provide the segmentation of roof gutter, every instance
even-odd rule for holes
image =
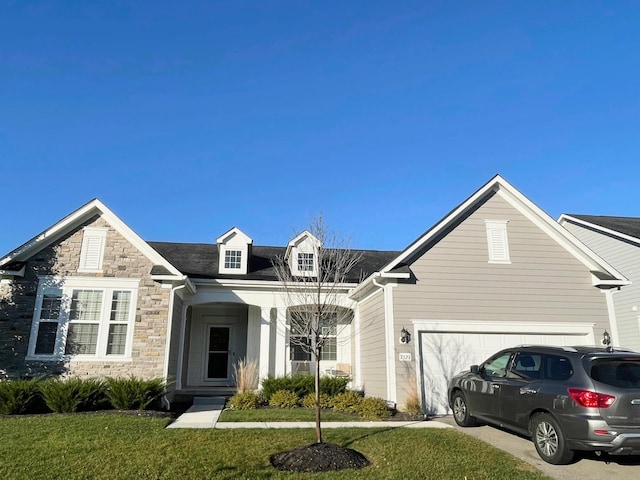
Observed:
[[[172,275],[151,275],[152,280],[161,282],[165,281],[176,282],[182,282],[184,286],[186,286],[190,294],[194,294],[198,291],[195,285],[187,275],[178,276]]]
[[[383,288],[384,284],[379,283],[377,279],[385,280],[389,280],[410,279],[410,273],[399,273],[383,272],[377,271],[372,274],[349,293],[349,298],[353,299],[369,289],[370,285],[372,285],[379,288]]]

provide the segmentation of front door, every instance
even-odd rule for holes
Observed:
[[[228,326],[210,325],[208,329],[206,355],[205,376],[205,380],[212,381],[221,381],[228,380],[230,376],[230,356],[232,352],[230,350],[230,332],[231,328]]]

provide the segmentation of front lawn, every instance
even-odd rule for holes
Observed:
[[[220,414],[219,422],[268,422],[291,421],[315,422],[315,411],[311,409],[297,408],[293,409],[279,408],[258,408],[260,409],[238,410],[225,410]],[[365,421],[362,417],[330,411],[323,411],[321,417],[322,422],[343,422],[345,421],[354,422]]]
[[[452,479],[547,479],[527,464],[477,440],[451,429],[372,429],[354,428],[325,430],[325,440],[359,450],[373,462],[372,466],[359,471],[348,471],[319,474],[295,474],[277,471],[269,463],[270,455],[313,441],[316,433],[311,429],[269,430],[265,429],[237,430],[196,429],[192,430],[165,429],[168,419],[105,414],[0,417],[0,478],[23,479],[216,479],[248,478],[253,479],[394,479],[417,478]]]

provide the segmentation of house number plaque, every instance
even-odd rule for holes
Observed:
[[[402,361],[411,361],[412,357],[411,353],[399,353],[399,360]]]

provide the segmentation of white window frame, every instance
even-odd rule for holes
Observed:
[[[309,245],[305,245],[304,248],[298,247],[293,247],[289,264],[292,274],[303,277],[316,277],[318,274],[318,250],[313,248]],[[301,270],[299,267],[299,259],[300,255],[312,255],[312,264],[310,269]]]
[[[83,230],[83,237],[78,272],[83,273],[99,273],[103,272],[103,263],[108,227],[85,227]]]
[[[28,349],[27,360],[58,360],[107,361],[130,360],[132,350],[134,325],[140,279],[67,277],[41,276],[39,281]],[[65,349],[70,319],[70,304],[74,290],[99,290],[103,291],[96,349],[96,354],[65,354]],[[54,354],[35,354],[42,304],[45,291],[58,288],[62,293],[62,304],[59,315]],[[114,291],[131,291],[131,299],[126,322],[111,322],[111,306]],[[110,324],[127,324],[127,334],[124,354],[106,354],[109,336],[109,330]]]
[[[219,269],[219,273],[234,274],[247,274],[247,268],[248,246],[244,245],[221,245],[220,248]],[[231,268],[225,267],[225,263],[226,255],[228,251],[239,251],[241,256],[240,260],[240,268]]]
[[[488,250],[488,262],[495,264],[511,264],[507,228],[508,220],[485,220]]]

